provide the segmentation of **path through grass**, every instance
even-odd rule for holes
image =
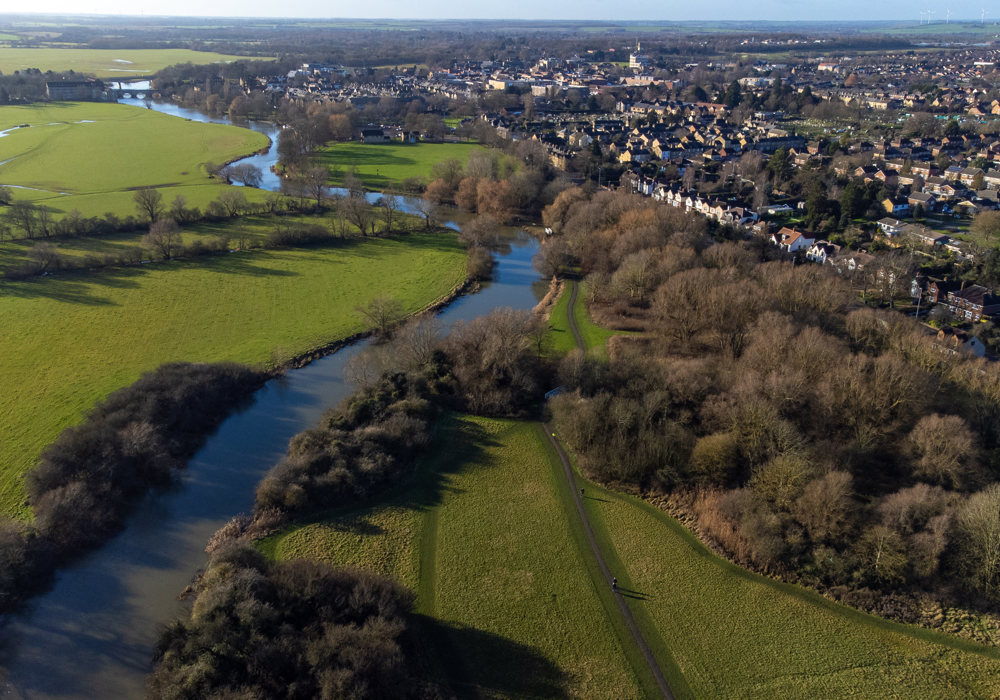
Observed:
[[[307,553],[341,565],[362,566],[409,583],[417,575],[418,610],[427,620],[425,631],[436,641],[431,667],[446,668],[449,684],[460,696],[620,698],[642,697],[642,691],[604,610],[604,604],[579,553],[579,545],[569,527],[553,463],[534,424],[459,415],[446,420],[417,476],[375,506],[326,518],[323,522],[296,526],[264,543],[264,549],[282,557]]]

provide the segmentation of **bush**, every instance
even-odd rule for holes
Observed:
[[[317,561],[266,562],[257,551],[245,546],[228,546],[215,552],[199,586],[191,617],[173,622],[161,635],[155,654],[155,668],[147,686],[151,698],[249,697],[254,698],[405,698],[414,695],[417,684],[410,676],[400,644],[414,596],[394,582],[361,571],[336,569]]]
[[[58,555],[70,555],[98,544],[119,527],[132,504],[150,488],[167,484],[173,470],[182,467],[204,439],[236,405],[246,400],[265,381],[265,375],[237,364],[204,364],[170,363],[142,376],[135,384],[115,392],[91,411],[84,423],[66,430],[42,454],[39,465],[27,475],[27,487],[35,514],[38,534],[52,544]]]

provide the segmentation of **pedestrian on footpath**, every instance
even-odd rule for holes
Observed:
[[[585,497],[584,496],[584,488],[581,488],[580,491],[581,498]]]
[[[613,591],[617,591],[617,578],[613,576],[612,581],[612,589]]]

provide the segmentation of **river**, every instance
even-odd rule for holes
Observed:
[[[290,437],[317,422],[322,413],[354,390],[344,379],[344,365],[368,344],[364,340],[269,382],[255,395],[253,404],[229,417],[179,475],[175,487],[145,497],[121,534],[99,549],[58,573],[53,589],[33,600],[27,612],[4,628],[0,649],[0,673],[6,674],[0,688],[3,698],[142,698],[156,638],[163,625],[186,610],[177,597],[207,560],[203,549],[209,537],[231,517],[252,507],[255,485],[284,452]],[[501,306],[527,310],[536,304],[543,287],[531,264],[538,242],[523,232],[510,232],[496,260],[495,277],[477,293],[458,298],[437,314],[445,326],[477,317]],[[152,103],[152,109],[199,121],[229,123],[176,105]],[[277,151],[274,125],[248,125],[272,138],[270,154],[250,157],[266,173],[270,173],[268,158]],[[144,106],[146,101],[135,97],[122,102]],[[277,188],[276,176],[263,185]]]

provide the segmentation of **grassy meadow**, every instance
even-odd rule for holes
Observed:
[[[668,650],[695,697],[817,698],[840,697],[994,697],[1000,684],[1000,650],[922,629],[890,622],[841,606],[803,588],[778,582],[749,572],[713,554],[675,520],[646,503],[587,483],[586,507],[604,550],[614,552],[620,586],[631,593],[628,602],[654,652]]]
[[[253,60],[246,57],[182,49],[100,49],[78,48],[0,48],[0,72],[7,74],[31,68],[37,68],[43,72],[48,71],[64,72],[70,70],[103,78],[130,79],[137,76],[148,76],[170,65],[183,63],[204,64],[231,62],[238,60]]]
[[[376,503],[360,509],[333,514],[319,522],[297,525],[262,542],[263,550],[281,558],[312,556],[338,564],[364,567],[398,580],[418,590],[418,612],[433,619],[437,633],[431,654],[459,696],[621,698],[642,696],[642,691],[579,552],[560,497],[558,479],[544,448],[542,435],[531,423],[466,416],[449,417],[439,431],[429,456],[421,461],[416,477]]]
[[[167,204],[180,194],[187,198],[189,206],[203,207],[229,186],[209,178],[203,166],[208,162],[220,163],[255,152],[269,145],[267,137],[251,130],[224,125],[198,123],[138,107],[108,103],[41,103],[32,105],[0,107],[0,132],[7,132],[0,139],[0,185],[15,185],[15,199],[27,199],[46,207],[58,216],[76,208],[86,216],[99,216],[111,210],[122,217],[136,213],[132,190],[144,186],[159,187]],[[247,197],[263,197],[262,191],[246,188]],[[28,128],[14,128],[27,123]]]
[[[377,502],[292,527],[262,542],[263,551],[280,558],[310,557],[370,569],[417,589],[418,611],[444,629],[427,648],[459,694],[476,693],[488,697],[642,697],[647,686],[639,681],[607,613],[606,591],[595,588],[588,573],[587,546],[566,508],[560,468],[536,424],[458,415],[447,420],[414,478]],[[676,697],[818,698],[837,697],[992,697],[1000,683],[1000,651],[931,631],[889,622],[831,602],[810,591],[753,574],[716,556],[673,519],[648,504],[580,480],[586,491],[585,505],[602,548],[644,636],[663,666]]]
[[[342,184],[344,175],[352,169],[367,189],[378,190],[398,188],[405,179],[413,177],[428,178],[432,168],[436,163],[452,158],[464,163],[472,152],[483,147],[472,143],[434,143],[420,142],[415,144],[396,142],[385,144],[367,144],[359,142],[330,143],[316,152],[317,162],[331,169],[331,182],[336,185]]]
[[[345,243],[337,247],[251,252],[87,273],[73,273],[0,284],[0,312],[4,332],[0,336],[0,387],[0,436],[0,514],[27,516],[21,477],[63,428],[79,421],[90,407],[110,392],[133,382],[142,372],[174,360],[270,363],[365,329],[355,308],[390,290],[412,312],[449,293],[465,276],[465,251],[451,234],[415,234],[407,236]]]

